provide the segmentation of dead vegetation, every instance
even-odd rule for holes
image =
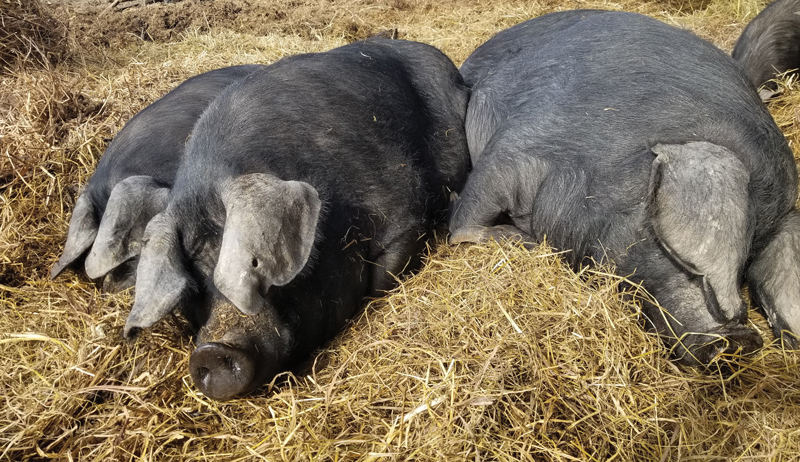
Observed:
[[[47,66],[57,63],[65,57],[68,50],[67,41],[67,28],[49,9],[44,7],[39,0],[0,0],[2,8],[0,8],[0,73],[11,71],[22,63],[29,65]]]
[[[187,372],[191,341],[181,322],[164,322],[133,344],[122,341],[121,333],[133,296],[101,294],[93,284],[69,274],[49,282],[46,274],[60,252],[77,187],[86,182],[108,141],[133,114],[190,75],[217,67],[252,62],[271,62],[286,54],[325,50],[353,40],[352,23],[370,32],[397,28],[401,37],[433,43],[458,62],[497,30],[555,9],[594,7],[640,11],[691,29],[728,50],[745,24],[764,4],[715,0],[688,9],[671,1],[605,3],[549,0],[540,2],[429,2],[425,0],[267,1],[186,2],[150,5],[114,14],[153,18],[179,16],[186,7],[209,18],[209,27],[188,26],[165,35],[135,36],[119,21],[121,41],[111,48],[101,39],[112,22],[69,20],[73,58],[43,66],[31,56],[0,78],[0,308],[0,460],[498,460],[792,460],[800,458],[800,355],[772,344],[753,358],[720,358],[733,364],[733,374],[704,374],[669,363],[658,339],[641,330],[634,294],[622,292],[608,268],[573,274],[547,246],[528,251],[511,244],[433,249],[425,267],[388,297],[375,301],[318,355],[274,383],[240,399],[218,404],[197,393]],[[795,149],[798,142],[800,91],[791,79],[769,107]],[[218,8],[237,4],[252,8],[222,21]],[[266,25],[259,32],[244,27],[257,9]],[[769,344],[772,338],[761,316],[750,316]],[[268,11],[284,11],[285,18],[269,19]]]

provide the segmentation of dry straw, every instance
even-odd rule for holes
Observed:
[[[66,26],[54,17],[52,13],[42,5],[39,0],[0,0],[0,73],[9,71],[24,64],[33,64],[43,66],[47,66],[63,59],[68,51],[66,42],[67,34]]]
[[[185,29],[166,42],[130,41],[120,49],[101,46],[69,50],[76,58],[50,67],[24,66],[0,78],[0,311],[0,460],[134,461],[149,460],[463,460],[477,461],[558,460],[795,460],[800,458],[800,356],[773,343],[752,358],[719,358],[734,369],[732,374],[702,373],[670,363],[659,340],[641,330],[636,292],[621,292],[618,279],[607,267],[575,273],[546,245],[528,251],[512,243],[466,247],[434,246],[423,269],[387,297],[376,300],[321,352],[274,383],[240,399],[218,404],[197,393],[187,373],[191,339],[181,319],[163,322],[132,344],[119,338],[133,296],[101,294],[93,284],[70,274],[49,282],[46,273],[59,254],[77,188],[86,182],[109,139],[131,115],[190,75],[216,67],[247,62],[270,62],[286,54],[329,49],[353,38],[353,23],[367,30],[398,29],[402,37],[434,43],[459,62],[497,30],[545,12],[579,6],[636,10],[688,27],[728,49],[747,20],[764,4],[718,1],[692,9],[669,2],[471,2],[385,1],[304,2],[215,0],[126,9],[127,25],[138,15],[155,25],[157,15],[174,18],[189,10],[219,21],[218,11],[239,5],[256,15],[261,4],[266,29],[258,34],[233,22],[209,30]],[[782,81],[785,92],[769,106],[794,148],[798,141],[800,91],[792,79]],[[79,21],[103,22],[96,15],[73,20],[83,44],[104,43]],[[764,319],[754,312],[750,321],[771,341]],[[310,16],[300,22],[292,7]]]

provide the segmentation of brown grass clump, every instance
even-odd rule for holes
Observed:
[[[15,461],[32,454],[66,460],[191,460],[558,460],[677,460],[698,455],[710,460],[778,454],[785,460],[800,456],[800,442],[794,435],[800,422],[796,407],[800,404],[798,355],[772,346],[741,364],[733,376],[704,375],[669,363],[659,339],[642,331],[635,302],[618,288],[619,278],[600,271],[573,272],[545,245],[531,252],[512,244],[481,247],[438,248],[421,271],[387,298],[376,301],[307,367],[278,378],[273,385],[242,398],[220,404],[197,394],[187,373],[188,345],[185,334],[166,323],[134,345],[117,340],[130,298],[103,296],[94,291],[36,287],[14,290],[16,305],[6,304],[0,331],[15,332],[0,341],[5,373],[2,380],[6,400],[0,444],[5,457]]]
[[[0,73],[9,71],[23,64],[31,63],[42,66],[54,64],[64,58],[68,51],[66,26],[53,15],[50,10],[45,8],[39,0],[0,0]]]
[[[133,296],[101,294],[93,284],[70,274],[49,282],[46,274],[61,250],[76,192],[85,184],[110,139],[132,115],[191,75],[227,65],[273,61],[287,54],[325,50],[377,31],[397,29],[401,37],[437,45],[457,63],[498,30],[550,11],[586,7],[637,11],[683,26],[729,49],[746,23],[764,5],[762,0],[711,0],[691,9],[666,1],[505,0],[501,2],[404,0],[233,0],[152,5],[100,16],[108,1],[67,0],[68,8],[84,8],[70,19],[69,40],[84,43],[73,58],[48,67],[22,66],[0,76],[0,311],[0,460],[130,461],[191,460],[565,460],[794,460],[800,458],[800,406],[798,354],[771,344],[752,358],[732,358],[732,375],[701,373],[669,363],[659,339],[642,331],[635,293],[621,293],[618,278],[605,268],[574,273],[545,245],[528,252],[512,243],[433,249],[423,269],[388,296],[374,302],[310,362],[241,399],[218,404],[197,393],[187,372],[192,340],[181,322],[163,322],[131,344],[120,338]],[[768,106],[796,152],[800,139],[800,92],[794,79],[783,80],[784,94]],[[149,38],[133,32],[124,16],[147,19]],[[764,319],[754,313],[751,321],[771,341]],[[169,22],[191,12],[192,22]],[[221,14],[237,5],[250,9]]]
[[[69,77],[44,71],[18,75],[18,82],[26,89],[25,93],[10,87],[8,79],[1,82],[0,108],[5,116],[0,120],[0,192],[3,203],[3,212],[0,223],[0,284],[10,284],[35,268],[43,275],[47,268],[39,268],[43,257],[53,252],[51,241],[61,235],[62,223],[72,205],[71,198],[62,196],[62,191],[71,187],[64,184],[65,176],[76,164],[86,169],[92,167],[99,157],[98,146],[100,139],[82,143],[82,132],[98,130],[96,124],[103,111],[103,104],[87,96],[72,82],[61,80]],[[83,180],[88,179],[87,172],[80,175]]]

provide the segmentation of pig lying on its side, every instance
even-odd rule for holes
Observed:
[[[61,257],[51,270],[51,277],[55,278],[66,268],[84,265],[87,276],[92,279],[104,278],[103,285],[107,291],[117,291],[133,286],[143,232],[150,219],[165,207],[168,193],[182,156],[185,142],[201,114],[221,91],[235,81],[262,67],[258,65],[241,65],[211,71],[192,77],[138,113],[121,129],[103,155],[95,172],[78,198],[71,219],[65,247]]]
[[[454,64],[437,49],[420,43],[380,39],[352,44],[326,52],[288,57],[250,75],[226,89],[200,118],[189,141],[166,208],[148,224],[137,274],[136,299],[124,330],[129,338],[179,307],[201,330],[189,365],[197,388],[211,398],[226,399],[263,384],[330,338],[362,305],[364,297],[379,295],[394,286],[396,277],[417,266],[435,220],[443,219],[450,192],[462,188],[470,165],[463,125],[468,93]]]
[[[763,345],[758,332],[744,325],[748,313],[739,293],[745,280],[778,335],[800,332],[800,218],[794,207],[798,183],[792,152],[742,70],[729,56],[692,34],[638,14],[581,10],[547,14],[498,33],[466,59],[461,71],[472,92],[466,122],[468,141],[474,168],[450,218],[451,242],[475,242],[494,236],[518,234],[529,240],[546,240],[557,248],[572,250],[566,256],[573,265],[612,260],[622,275],[642,284],[664,308],[645,302],[642,310],[649,323],[685,363],[708,364],[721,352],[751,352]]]

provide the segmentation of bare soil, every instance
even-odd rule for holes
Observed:
[[[410,10],[425,11],[433,1],[381,0],[371,3],[370,8],[354,12],[349,9],[354,2],[342,2],[342,8],[337,8],[337,2],[332,0],[309,1],[277,0],[268,2],[245,0],[186,0],[173,3],[159,3],[117,11],[108,9],[109,3],[98,0],[71,0],[66,3],[76,12],[71,25],[81,39],[93,44],[107,46],[118,46],[137,40],[162,42],[177,39],[179,35],[187,31],[202,33],[212,29],[225,28],[235,32],[262,35],[273,33],[288,33],[312,38],[322,30],[339,32],[349,41],[363,39],[380,31],[380,22],[390,23]],[[374,16],[380,16],[382,20],[376,23]]]
[[[110,2],[102,0],[65,0],[64,5],[73,12],[70,26],[81,41],[104,46],[120,46],[137,40],[161,42],[174,40],[187,31],[203,33],[213,29],[223,28],[240,33],[263,35],[273,33],[296,34],[302,37],[319,38],[322,31],[340,35],[347,41],[360,40],[385,30],[390,30],[416,16],[428,15],[434,20],[436,12],[470,3],[481,3],[474,0],[375,0],[181,0],[149,4],[143,7],[133,7],[120,12],[109,8]],[[712,0],[644,0],[639,2],[641,9],[680,13],[699,11],[707,8]],[[542,0],[534,3],[535,8],[544,13],[551,11],[587,7],[584,0]]]

